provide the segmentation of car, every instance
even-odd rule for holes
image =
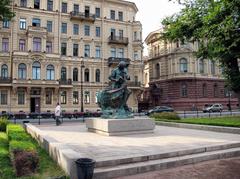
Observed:
[[[169,112],[174,112],[174,109],[170,107],[166,106],[157,106],[152,109],[150,109],[147,113],[146,111],[146,115],[150,115],[154,113]]]
[[[223,107],[222,104],[221,104],[215,103],[217,104],[213,104],[209,106],[204,107],[203,110],[204,113],[209,112],[222,112],[223,111]]]

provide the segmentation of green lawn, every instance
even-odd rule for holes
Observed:
[[[236,116],[232,117],[225,117],[207,118],[189,118],[177,120],[173,120],[159,119],[155,119],[155,121],[173,122],[180,123],[198,124],[205,125],[221,126],[230,127],[240,127],[240,117]]]

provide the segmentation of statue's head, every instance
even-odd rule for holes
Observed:
[[[120,69],[123,69],[127,66],[125,62],[123,61],[121,61],[118,65],[119,70]]]

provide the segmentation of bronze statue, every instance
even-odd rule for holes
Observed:
[[[128,118],[133,117],[133,116],[129,109],[127,105],[127,101],[131,93],[131,92],[127,87],[127,80],[130,80],[130,78],[127,71],[127,66],[125,62],[121,61],[118,65],[118,67],[112,71],[110,76],[109,77],[110,82],[110,86],[105,89],[104,90],[99,92],[97,96],[97,100],[98,104],[102,110],[103,115],[101,116],[104,118]]]

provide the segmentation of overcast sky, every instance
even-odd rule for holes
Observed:
[[[177,3],[169,2],[169,0],[127,0],[130,1],[135,2],[139,10],[136,20],[142,21],[141,22],[143,26],[143,40],[145,40],[145,39],[149,33],[160,28],[160,23],[163,18],[172,14],[179,11],[180,10],[180,6]],[[146,56],[146,51],[147,49],[145,48],[144,53]]]

